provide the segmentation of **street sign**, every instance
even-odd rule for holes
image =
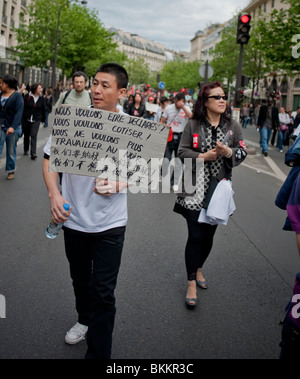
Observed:
[[[199,68],[199,75],[204,78],[208,78],[208,79],[212,77],[214,73],[214,71],[212,67],[213,66],[211,66],[207,63],[203,65]],[[207,77],[206,74],[206,69],[207,71]]]
[[[158,86],[160,90],[161,88],[162,90],[165,89],[165,83],[163,82],[159,82]]]

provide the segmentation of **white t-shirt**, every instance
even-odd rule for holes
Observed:
[[[93,192],[96,178],[85,176],[63,173],[62,178],[62,195],[72,207],[72,210],[69,219],[63,224],[67,227],[74,230],[90,233],[94,233],[101,232],[118,227],[126,226],[128,218],[127,205],[127,196],[126,189],[122,192],[114,194],[109,197],[98,195]],[[50,156],[51,140],[51,135],[44,148],[44,153]]]
[[[172,127],[173,132],[178,133],[182,133],[185,127],[188,120],[189,120],[188,117],[184,111],[184,110],[180,109],[180,110],[176,108],[175,104],[170,104],[172,105],[167,106],[164,112],[163,113],[163,117],[166,118],[166,123]],[[189,112],[191,112],[190,108],[186,105],[185,106]]]

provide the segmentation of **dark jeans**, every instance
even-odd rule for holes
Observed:
[[[66,253],[70,266],[70,272],[73,284],[76,302],[76,307],[78,314],[78,322],[88,326],[87,341],[88,349],[86,355],[86,359],[109,359],[111,355],[112,341],[112,336],[116,311],[114,291],[116,287],[122,252],[125,233],[125,227],[120,227],[100,233],[85,233],[64,228],[64,236]]]
[[[24,152],[28,152],[30,146],[30,153],[31,157],[36,157],[37,153],[37,139],[40,123],[40,121],[37,121],[33,123],[28,122],[24,122],[23,126],[24,140]]]
[[[217,225],[212,225],[204,223],[200,223],[197,221],[187,219],[188,233],[188,240],[186,245],[185,254],[185,258],[187,274],[188,280],[196,280],[196,275],[198,268],[202,268],[205,262],[209,255],[212,248],[214,235],[217,229]]]
[[[174,153],[175,158],[177,158],[177,154],[182,134],[183,133],[173,133],[173,137],[172,141],[168,142],[167,145],[164,157],[168,159],[169,161],[169,163],[172,159],[173,151]],[[171,176],[171,185],[173,186],[174,184],[174,170]],[[162,170],[163,176],[167,171],[167,167],[163,167],[163,172]]]
[[[286,317],[283,323],[282,332],[282,339],[280,344],[281,350],[280,355],[280,359],[285,360],[292,360],[296,363],[299,359],[300,355],[300,331],[296,329],[287,317]]]

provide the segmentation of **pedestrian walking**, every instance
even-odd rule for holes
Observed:
[[[192,118],[187,124],[183,133],[178,151],[178,155],[184,164],[185,159],[192,159],[194,168],[197,160],[201,159],[204,163],[204,177],[197,175],[196,170],[193,170],[192,182],[197,183],[197,187],[205,189],[201,199],[201,191],[197,191],[193,194],[189,194],[185,191],[186,187],[186,182],[182,193],[178,195],[174,208],[175,212],[182,215],[186,219],[188,230],[188,238],[185,250],[185,258],[188,286],[185,302],[187,306],[193,308],[197,303],[197,286],[202,289],[208,289],[207,281],[204,277],[202,271],[203,266],[211,251],[217,226],[206,222],[198,222],[210,186],[215,176],[218,182],[225,178],[230,181],[232,174],[232,168],[242,163],[247,154],[240,124],[231,118],[226,111],[226,103],[227,97],[218,81],[204,85],[200,90]],[[229,131],[231,135],[227,144],[220,143]]]
[[[45,94],[45,116],[44,127],[48,127],[48,119],[49,115],[52,111],[53,98],[52,95],[52,90],[51,88],[47,88]]]
[[[5,169],[7,173],[7,179],[10,180],[14,179],[15,175],[16,167],[17,143],[22,134],[22,128],[21,123],[24,105],[23,97],[18,91],[18,81],[13,75],[5,75],[0,78],[0,157],[1,157],[4,145],[6,142],[6,164]]]
[[[78,106],[88,106],[92,105],[90,93],[86,89],[88,78],[86,74],[82,71],[76,71],[72,76],[72,80],[73,88],[67,91],[62,92],[59,97],[54,106],[55,108],[63,104]]]
[[[280,152],[283,152],[283,146],[285,142],[287,135],[289,127],[290,122],[290,118],[288,114],[285,112],[285,108],[283,107],[280,108],[279,117],[278,137],[278,139],[277,146]]]
[[[243,104],[242,113],[241,111],[242,115],[242,126],[243,128],[247,128],[247,126],[249,122],[250,110],[248,104],[244,103],[246,104]]]
[[[159,107],[156,114],[155,113],[154,121],[159,123],[161,119],[162,115],[168,104],[168,98],[164,96],[163,96],[159,98]]]
[[[95,178],[64,173],[62,177],[61,193],[57,185],[58,173],[49,172],[49,163],[51,140],[51,135],[44,149],[45,155],[43,167],[43,172],[50,199],[52,218],[57,223],[64,222],[64,237],[66,254],[70,267],[70,272],[73,284],[78,315],[78,321],[68,333],[74,344],[85,338],[86,332],[88,349],[85,358],[90,359],[109,359],[111,355],[112,339],[116,309],[114,292],[116,285],[120,264],[127,220],[127,195],[124,189],[128,185],[104,180],[97,180],[95,185]],[[128,82],[128,76],[126,70],[117,64],[109,63],[101,66],[96,72],[91,89],[93,107],[112,112],[118,112],[117,107],[120,99],[125,95]],[[66,202],[71,205],[70,211],[66,212],[63,207]]]
[[[272,124],[272,109],[270,104],[268,107],[266,100],[262,100],[262,105],[261,105],[257,124],[260,132],[260,145],[263,153],[266,158],[268,155],[268,146],[272,132],[273,127]]]
[[[254,118],[255,126],[258,126],[258,119],[261,105],[259,104],[258,103],[254,110]]]
[[[271,145],[274,146],[276,138],[277,133],[279,130],[279,114],[277,106],[274,103],[271,108],[271,113],[272,127],[273,131],[271,139]],[[278,135],[277,137],[277,141],[276,145],[278,146]]]
[[[46,109],[45,99],[42,94],[43,89],[41,84],[37,83],[31,85],[29,94],[25,95],[24,100],[24,108],[22,120],[22,124],[24,136],[24,155],[28,155],[30,150],[31,159],[34,160],[37,158],[37,140],[40,123],[45,121]]]
[[[166,176],[168,167],[171,160],[173,155],[177,158],[177,154],[183,130],[187,123],[188,119],[192,117],[192,113],[190,108],[185,104],[185,95],[182,93],[177,93],[175,97],[173,104],[168,105],[162,115],[161,119],[161,123],[169,125],[172,128],[173,136],[172,140],[167,143],[167,145],[164,158],[166,158],[168,165],[163,165],[162,171],[162,175]],[[175,164],[175,168],[171,176],[171,186],[176,193],[178,188],[178,184],[177,182],[180,175],[176,166],[176,161]]]
[[[134,96],[133,102],[129,105],[128,110],[128,114],[137,117],[144,117],[146,113],[146,111],[145,106],[142,99],[142,95],[140,93],[136,93]]]

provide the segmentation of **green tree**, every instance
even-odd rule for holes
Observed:
[[[228,87],[236,79],[239,56],[239,51],[240,45],[236,44],[237,24],[237,17],[236,21],[231,24],[224,29],[222,33],[222,40],[216,44],[215,50],[213,52],[213,59],[210,63],[214,70],[214,74],[212,80],[217,80],[222,82],[227,81]]]
[[[98,17],[97,12],[89,10],[87,7],[80,6],[77,1],[63,0],[32,0],[27,10],[29,17],[29,23],[24,25],[16,30],[18,43],[15,53],[18,55],[25,66],[29,66],[46,67],[48,61],[50,61],[53,68],[56,66],[64,70],[67,75],[78,69],[85,67],[95,67],[90,62],[98,59],[100,61],[103,56],[108,57],[110,53],[114,56],[117,45],[112,41],[112,34],[106,31]],[[91,75],[92,71],[87,73]]]
[[[178,91],[183,88],[195,89],[199,81],[200,81],[199,70],[201,63],[197,61],[191,62],[185,62],[181,59],[176,59],[173,61],[171,61],[165,64],[161,72],[161,80],[166,83],[166,89],[169,91]]]
[[[217,44],[213,54],[214,57],[211,64],[214,69],[214,75],[212,80],[217,80],[227,82],[228,88],[232,89],[232,85],[236,79],[237,73],[240,50],[240,44],[236,44],[237,28],[237,15],[235,21],[225,28],[222,35],[222,40]],[[251,37],[248,44],[244,45],[243,50],[243,60],[242,75],[249,76],[252,82],[252,98],[253,100],[254,91],[260,78],[267,72],[269,71],[269,67],[265,63],[266,59],[266,55],[260,44],[261,37],[260,32],[255,23],[251,22],[251,29],[250,33]]]
[[[130,85],[139,85],[149,83],[150,79],[150,72],[148,64],[140,57],[138,57],[134,60],[130,60],[129,59],[127,63],[125,63],[125,67],[127,71],[128,72]]]
[[[283,3],[289,4],[289,8],[280,10],[274,9],[269,17],[260,18],[256,21],[257,27],[257,31],[261,38],[256,42],[259,49],[264,52],[267,67],[269,67],[269,71],[282,70],[288,73],[292,73],[293,70],[299,71],[299,59],[292,54],[292,50],[296,43],[297,42],[293,42],[293,37],[300,34],[300,5],[299,0],[282,0]]]

